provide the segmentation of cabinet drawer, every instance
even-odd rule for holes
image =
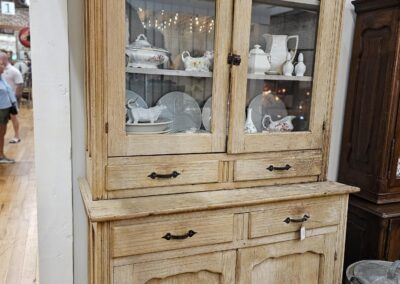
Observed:
[[[249,215],[249,238],[254,238],[285,233],[299,231],[302,225],[307,229],[315,228],[339,224],[340,220],[340,215],[342,204],[340,197],[334,197],[332,198],[327,198],[323,200],[319,199],[311,199],[287,202],[284,202],[273,208],[268,208],[262,211],[252,212]],[[302,223],[297,221],[303,218],[308,219]],[[306,214],[309,218],[305,217]],[[289,217],[291,221],[288,220]]]
[[[211,216],[186,219],[179,216],[175,217],[174,220],[161,222],[125,225],[112,225],[112,251],[113,257],[117,257],[140,254],[199,246],[230,242],[233,240],[233,214],[225,214],[227,215]]]
[[[187,162],[168,162],[167,160],[160,163],[112,165],[107,167],[107,189],[110,190],[129,189],[133,188],[154,187],[191,184],[210,183],[218,182],[219,172],[219,161],[215,160]]]
[[[235,161],[234,174],[234,181],[240,181],[271,179],[292,177],[311,176],[315,176],[321,174],[322,158],[321,151],[308,151],[306,152],[290,152],[274,153],[265,155],[261,158],[253,159],[244,159]]]

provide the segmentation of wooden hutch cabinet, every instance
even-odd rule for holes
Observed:
[[[343,1],[286,0],[84,0],[86,48],[87,175],[79,181],[89,220],[90,284],[201,283],[340,283],[343,260],[344,239],[349,193],[357,191],[355,187],[325,181],[329,147],[332,98],[335,90]]]
[[[346,265],[362,259],[378,259],[394,261],[400,258],[400,158],[400,118],[399,114],[400,72],[400,0],[359,0],[353,2],[357,16],[345,115],[339,174],[339,181],[359,187],[362,190],[350,199],[347,241],[346,242]]]

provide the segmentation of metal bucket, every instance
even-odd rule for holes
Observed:
[[[349,266],[346,271],[346,284],[400,284],[400,260],[394,262],[382,261],[368,260],[364,260],[355,263]]]

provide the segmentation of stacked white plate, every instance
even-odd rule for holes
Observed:
[[[126,130],[128,133],[137,134],[158,134],[167,133],[171,131],[171,127],[172,121],[170,120],[159,120],[156,122],[152,123],[148,122],[130,123],[126,123]]]

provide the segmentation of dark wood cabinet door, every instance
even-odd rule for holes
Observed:
[[[397,74],[393,73],[397,68],[399,41],[399,8],[391,8],[360,12],[357,18],[349,83],[342,143],[341,161],[339,173],[339,180],[343,182],[361,187],[361,196],[375,202],[382,203],[389,202],[387,193],[389,192],[388,177],[392,141],[394,137],[398,102],[398,90],[395,83]]]
[[[400,259],[400,218],[390,220],[389,229],[387,247],[387,259],[390,261],[395,261]]]
[[[345,256],[344,267],[346,268],[351,264],[358,261],[368,259],[385,259],[385,243],[388,224],[388,220],[383,219],[361,208],[355,207],[350,204],[348,213],[347,234],[345,246]]]

